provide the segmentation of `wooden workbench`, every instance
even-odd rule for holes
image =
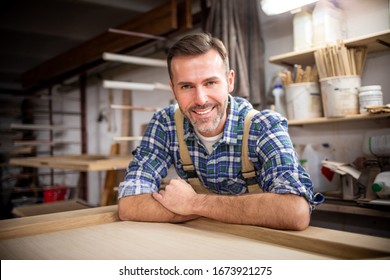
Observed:
[[[357,259],[390,258],[390,239],[369,236],[313,227],[301,232],[275,230],[253,226],[234,225],[222,223],[203,218],[180,224],[135,222],[119,221],[117,214],[117,205],[109,206],[0,221],[0,256],[1,260],[14,259],[59,259],[63,260],[76,259],[89,259],[93,260],[102,259],[195,259],[276,259]]]

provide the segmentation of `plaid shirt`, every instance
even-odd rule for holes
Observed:
[[[312,184],[308,174],[299,163],[287,130],[287,121],[278,114],[268,110],[263,110],[252,119],[248,141],[249,159],[253,162],[256,172],[256,181],[263,191],[282,194],[289,193],[305,197],[313,207],[325,200],[321,194],[314,195]],[[241,151],[245,116],[252,107],[250,103],[242,98],[229,96],[228,118],[224,128],[223,136],[213,147],[213,151],[210,155],[197,136],[192,125],[185,118],[184,123],[184,137],[198,176],[205,186],[215,192],[221,194],[241,194],[247,192],[245,181],[241,173]],[[169,168],[173,163],[177,173],[182,179],[187,179],[187,175],[183,170],[180,158],[174,118],[175,105],[172,105],[154,114],[140,144],[133,153],[133,158],[128,167],[125,179],[119,186],[119,198],[125,196],[156,192],[162,180],[167,174]]]

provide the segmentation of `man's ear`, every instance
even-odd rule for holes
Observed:
[[[235,75],[235,74],[234,70],[230,70],[229,72],[228,79],[228,90],[230,94],[234,89]]]
[[[175,98],[176,100],[174,89],[174,88],[171,78],[169,81],[169,85],[171,89],[171,91],[173,98]]]

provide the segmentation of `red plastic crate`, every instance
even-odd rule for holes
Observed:
[[[68,189],[66,186],[60,185],[56,185],[49,189],[44,190],[44,195],[43,199],[45,203],[47,202],[51,202],[65,200],[66,196],[67,198]]]

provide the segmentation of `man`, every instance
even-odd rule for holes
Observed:
[[[279,115],[268,110],[257,112],[250,122],[248,142],[243,141],[244,119],[252,107],[245,99],[230,96],[234,88],[235,71],[230,70],[226,49],[221,41],[206,34],[200,33],[186,36],[177,42],[169,51],[167,60],[172,91],[180,109],[177,114],[184,114],[184,120],[175,119],[175,106],[173,105],[156,113],[149,124],[140,145],[133,153],[134,157],[129,165],[125,180],[119,187],[119,216],[122,220],[168,222],[184,222],[201,216],[229,223],[254,225],[278,229],[303,230],[309,225],[311,208],[323,201],[322,194],[313,195],[311,179],[299,164],[288,133],[286,120]],[[249,151],[247,155],[254,166],[257,186],[263,193],[248,194],[248,187],[241,168],[241,147],[247,145]],[[187,171],[182,159],[183,153],[178,143],[178,128],[181,123],[185,145],[196,172]],[[163,178],[173,163],[180,178],[172,180],[162,189],[158,189]],[[196,193],[189,183],[194,175],[203,185],[203,189],[214,193]]]

